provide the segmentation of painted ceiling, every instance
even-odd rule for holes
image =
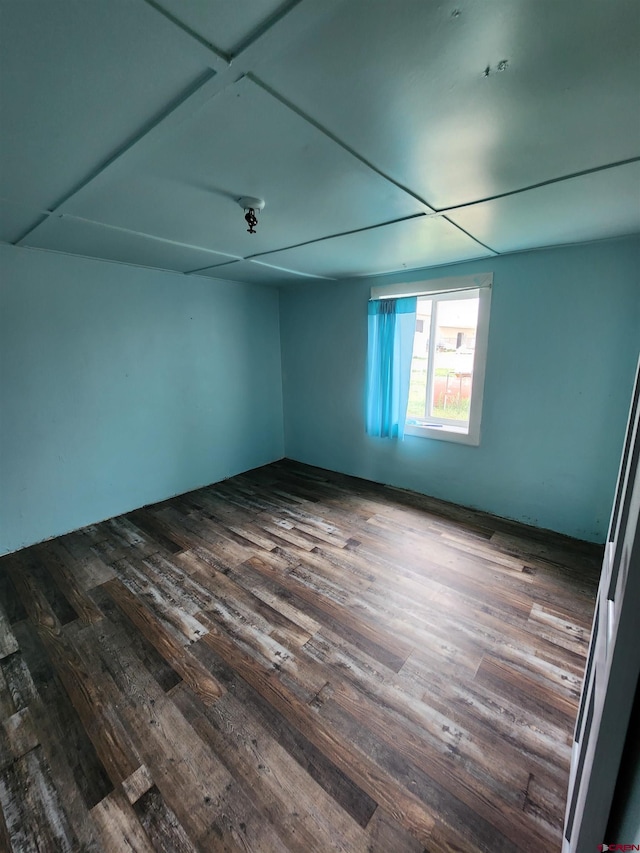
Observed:
[[[367,275],[439,265],[539,247],[601,239],[640,231],[640,6],[633,0],[119,0],[0,0],[0,240],[15,244],[224,279],[279,284]],[[249,234],[238,199],[246,195],[266,200],[255,234]]]

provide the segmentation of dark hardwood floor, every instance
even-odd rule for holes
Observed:
[[[261,851],[375,851],[387,853],[559,850],[570,752],[600,561],[597,548],[418,496],[285,461],[0,558],[0,805],[0,846],[15,851]]]

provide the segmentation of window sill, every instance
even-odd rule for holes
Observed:
[[[424,425],[405,424],[405,436],[409,435],[417,437],[433,439],[475,446],[479,446],[479,435],[468,428],[449,425]]]

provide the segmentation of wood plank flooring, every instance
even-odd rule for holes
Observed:
[[[559,850],[572,738],[600,563],[598,548],[404,492],[285,461],[87,528],[0,559],[0,847],[20,853],[78,851],[204,851],[329,851],[391,853]]]

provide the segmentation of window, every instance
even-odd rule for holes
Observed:
[[[411,295],[417,296],[417,306],[405,434],[471,444],[479,444],[492,277],[488,274],[372,288],[372,298],[397,297]]]
[[[479,303],[479,295],[477,290],[462,294],[451,293],[428,297],[419,297],[417,303],[417,316],[422,322],[422,331],[417,326],[414,340],[409,397],[406,419],[407,426],[428,426],[468,433],[472,393],[472,386]]]

